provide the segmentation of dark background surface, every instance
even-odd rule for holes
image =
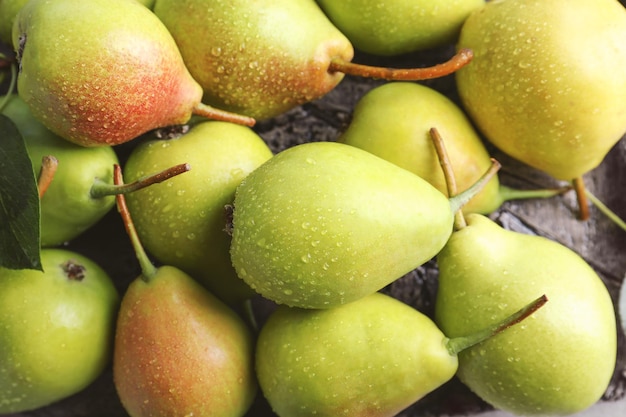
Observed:
[[[578,206],[573,191],[548,200],[531,200],[506,203],[490,217],[509,230],[545,236],[566,245],[581,255],[598,273],[606,284],[615,302],[626,271],[626,233],[617,227],[595,208],[591,206],[591,218],[584,222],[577,219]],[[275,153],[301,142],[334,140],[349,121],[352,107],[365,92],[382,82],[346,77],[338,87],[322,99],[295,109],[274,119],[258,123],[255,129],[268,143]],[[87,255],[103,266],[114,279],[121,294],[130,282],[139,275],[139,267],[117,212],[113,209],[97,226],[69,244],[68,248]],[[98,380],[82,392],[55,404],[31,412],[15,414],[12,417],[127,417],[118,400],[109,367]],[[623,138],[607,156],[603,164],[585,176],[587,187],[622,218],[626,218],[626,142]],[[403,417],[473,414],[490,408],[454,379],[402,413]],[[386,292],[427,314],[432,314],[434,297],[437,286],[437,269],[432,261],[385,288]],[[512,187],[523,188],[551,187],[560,184],[548,176],[507,157],[488,145],[492,155],[502,163],[501,182]],[[383,60],[357,53],[355,62],[374,63],[404,67],[432,65],[443,61],[453,54],[452,48],[444,48]],[[622,398],[626,389],[626,347],[624,335],[620,330],[618,342],[619,348],[618,362],[613,380],[602,401],[610,401]],[[453,75],[425,83],[457,101]],[[247,415],[252,416],[272,415],[261,396]],[[271,305],[259,299],[255,303],[261,322]],[[116,148],[122,161],[135,144],[131,143]]]

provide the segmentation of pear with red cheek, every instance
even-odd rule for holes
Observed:
[[[29,2],[19,11],[13,29],[12,38],[19,62],[18,91],[33,113],[46,127],[65,139],[83,146],[116,145],[130,140],[150,130],[165,126],[186,123],[193,114],[250,125],[255,124],[253,119],[214,109],[201,103],[202,89],[189,73],[169,32],[150,10],[135,0],[64,0],[50,1],[34,0]]]
[[[131,417],[166,416],[209,416],[242,417],[250,407],[258,389],[253,366],[253,337],[250,329],[236,313],[180,269],[169,265],[154,267],[143,248],[122,195],[117,195],[117,204],[142,270],[141,275],[131,282],[122,299],[116,328],[113,358],[113,377],[116,390],[123,407]],[[122,185],[121,167],[115,166],[115,184]]]

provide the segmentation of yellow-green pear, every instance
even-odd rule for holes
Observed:
[[[15,270],[0,268],[0,414],[10,414],[40,408],[71,396],[83,390],[99,376],[111,360],[116,317],[119,306],[119,296],[111,278],[101,266],[80,253],[63,249],[44,249],[40,252],[43,271],[29,269]]]
[[[308,142],[283,150],[249,174],[236,189],[232,227],[231,258],[238,275],[261,295],[278,303],[307,308],[327,308],[350,302],[376,291],[434,257],[443,246],[452,232],[453,214],[476,192],[474,187],[450,200],[425,180],[414,174],[361,149],[337,142]]]
[[[340,142],[363,149],[414,173],[425,179],[443,193],[448,195],[447,185],[430,131],[435,127],[445,145],[450,164],[454,167],[456,183],[459,189],[466,189],[482,175],[491,165],[491,158],[480,137],[463,111],[450,99],[434,89],[417,83],[401,82],[390,82],[374,88],[362,96],[355,106],[350,123],[338,138]],[[487,185],[462,208],[463,212],[492,213],[506,201],[512,199],[550,197],[561,190],[519,190],[508,187],[500,183],[495,175]]]
[[[0,0],[0,42],[13,47],[12,38],[12,30],[13,24],[18,13],[22,6],[27,3],[28,0]]]
[[[308,416],[329,417],[343,416],[358,417],[392,417],[453,377],[458,367],[457,354],[483,340],[488,339],[529,317],[546,302],[544,297],[539,297],[501,322],[493,321],[489,326],[473,334],[453,339],[447,338],[430,318],[400,301],[382,293],[377,292],[356,301],[330,309],[303,309],[281,306],[271,315],[259,334],[256,350],[256,369],[262,392],[279,417],[304,417]]]
[[[230,238],[224,229],[227,223],[225,206],[232,204],[236,188],[245,176],[272,157],[272,151],[259,135],[247,127],[219,121],[204,121],[190,127],[189,131],[170,139],[157,139],[145,140],[132,150],[124,166],[124,175],[127,181],[134,181],[155,170],[161,170],[173,165],[185,163],[190,165],[190,171],[164,182],[127,194],[126,199],[139,235],[147,251],[160,262],[180,268],[201,282],[217,296],[228,303],[238,303],[255,294],[250,287],[237,277],[229,256]]]
[[[348,38],[356,49],[369,53],[382,56],[397,55],[442,46],[456,41],[462,24],[471,13],[484,5],[485,0],[388,0],[384,2],[372,0],[316,0],[330,19]]]
[[[595,168],[626,130],[626,10],[617,0],[498,0],[489,2],[465,21],[457,47],[473,49],[474,61],[456,74],[459,95],[469,115],[489,141],[508,154],[559,179],[572,180]]]
[[[528,416],[567,415],[576,413],[589,407],[600,399],[608,386],[616,365],[617,328],[614,308],[608,290],[598,275],[578,254],[562,244],[544,237],[506,230],[487,217],[470,213],[466,218],[466,226],[455,231],[437,258],[440,273],[434,320],[448,337],[470,333],[497,318],[504,317],[521,303],[538,293],[544,293],[550,301],[543,308],[523,323],[460,353],[458,376],[472,391],[496,408],[518,415]]]

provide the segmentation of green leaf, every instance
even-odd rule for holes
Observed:
[[[4,115],[0,114],[0,266],[11,269],[42,269],[40,258],[40,209],[37,182],[23,139],[14,123]]]

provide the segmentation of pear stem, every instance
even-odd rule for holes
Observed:
[[[476,345],[496,335],[521,322],[530,316],[545,304],[548,300],[547,296],[544,294],[527,305],[495,325],[491,326],[467,336],[454,337],[446,340],[446,347],[452,357],[464,350]]]
[[[255,125],[256,121],[254,118],[223,110],[217,109],[203,103],[198,103],[193,109],[192,113],[196,115],[210,119],[228,122],[247,126],[251,127]]]
[[[132,183],[115,185],[117,184],[110,184],[98,178],[95,179],[90,191],[91,197],[94,198],[100,198],[112,195],[124,194],[142,189],[151,185],[162,182],[192,169],[188,163],[184,163],[166,169],[158,173],[142,177]]]
[[[456,195],[450,198],[450,201],[452,209],[455,213],[458,211],[477,194],[481,191],[484,187],[497,173],[501,167],[501,165],[495,158],[491,158],[492,165],[489,168],[478,180],[467,189]]]
[[[469,49],[464,48],[460,50],[451,58],[447,61],[430,67],[422,68],[413,68],[409,69],[378,67],[359,64],[336,57],[331,60],[328,71],[332,73],[337,72],[367,78],[401,81],[413,81],[431,79],[441,77],[452,74],[470,62],[473,57],[473,52]]]
[[[511,188],[504,185],[499,185],[499,194],[501,197],[502,201],[516,200],[538,198],[548,198],[563,194],[571,190],[574,188],[570,185],[558,188],[546,189],[538,189],[524,190]]]
[[[147,282],[156,275],[157,269],[150,261],[146,252],[142,245],[128,209],[126,203],[124,194],[116,194],[116,202],[118,210],[121,215],[126,231],[131,241],[134,250],[142,271],[141,279]],[[116,163],[114,166],[114,184],[119,185],[124,185],[121,167]]]
[[[586,195],[591,202],[606,216],[612,221],[619,227],[626,232],[626,222],[623,220],[609,208],[599,199],[589,191],[585,190]]]
[[[53,180],[58,167],[58,162],[57,158],[51,155],[47,155],[42,157],[42,163],[37,182],[39,192],[39,196],[40,200],[43,197]]]
[[[579,219],[583,221],[588,220],[590,215],[589,210],[587,197],[586,188],[583,177],[582,176],[572,180],[572,184],[574,189],[576,193],[577,198],[579,207]]]
[[[449,197],[456,196],[458,192],[453,168],[451,163],[442,137],[436,128],[431,128],[429,132],[437,154],[440,165],[442,168]],[[461,209],[455,211],[454,224],[454,229],[458,230],[463,228],[467,225]]]

